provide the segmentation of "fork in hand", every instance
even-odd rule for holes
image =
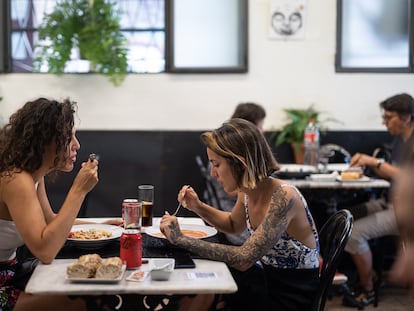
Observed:
[[[181,207],[182,205],[181,201],[178,205],[177,209],[175,211],[172,215],[172,216],[176,216],[176,215]],[[186,190],[191,186],[187,186],[183,195],[182,201],[184,199],[186,192]]]

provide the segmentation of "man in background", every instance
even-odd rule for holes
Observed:
[[[377,279],[373,266],[372,254],[368,242],[372,239],[388,235],[398,235],[396,220],[392,205],[384,198],[370,200],[363,205],[359,205],[355,209],[349,208],[355,219],[353,231],[345,249],[350,254],[357,269],[359,280],[359,285],[356,289],[353,295],[344,296],[344,305],[354,306],[361,308],[375,301],[375,280]],[[383,113],[382,117],[383,123],[391,135],[395,136],[391,154],[391,161],[387,162],[367,154],[357,153],[353,156],[350,162],[350,166],[370,168],[374,174],[381,178],[392,181],[397,179],[401,173],[400,167],[405,163],[410,152],[414,145],[414,100],[409,94],[398,94],[387,99],[380,103],[380,107]]]

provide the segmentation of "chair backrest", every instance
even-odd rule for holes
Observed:
[[[339,145],[335,144],[326,144],[321,146],[319,150],[320,156],[321,157],[326,157],[329,163],[349,163],[350,159],[351,159],[351,155],[346,149]]]
[[[217,208],[221,210],[221,204],[214,185],[208,169],[204,164],[200,156],[198,154],[195,158],[196,162],[199,167],[201,174],[205,183],[205,190],[203,194],[204,200],[205,198],[206,203]]]
[[[324,310],[326,300],[335,274],[343,253],[344,252],[344,248],[351,234],[353,225],[353,218],[350,212],[346,209],[342,209],[331,215],[322,227],[319,233],[321,256],[323,257],[322,266],[320,269],[320,284],[312,307],[312,311],[320,311]]]

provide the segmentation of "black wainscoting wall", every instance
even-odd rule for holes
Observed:
[[[196,189],[201,197],[204,187],[198,167],[195,161],[195,156],[200,155],[207,162],[206,152],[200,141],[200,135],[203,131],[78,131],[77,134],[81,145],[74,171],[70,173],[61,173],[52,181],[47,179],[47,188],[50,201],[55,211],[60,208],[82,161],[85,161],[90,153],[97,153],[100,157],[99,172],[99,183],[87,197],[80,212],[80,216],[97,217],[111,216],[118,217],[121,213],[121,203],[124,198],[135,198],[137,194],[137,188],[139,184],[155,184],[155,216],[161,216],[165,210],[173,212],[177,205],[177,194],[182,185],[189,184]],[[332,143],[339,144],[345,148],[352,154],[358,151],[367,153],[371,153],[375,148],[391,141],[390,137],[387,132],[371,131],[332,131],[321,135],[321,144]],[[279,162],[284,163],[293,163],[293,154],[289,145],[285,144],[274,148],[274,152]],[[192,214],[183,208],[179,213],[184,216]],[[270,139],[270,135],[266,132],[266,136]]]

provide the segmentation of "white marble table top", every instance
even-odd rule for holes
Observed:
[[[197,268],[191,269],[175,269],[168,281],[153,281],[149,274],[144,281],[140,282],[127,281],[126,279],[134,270],[126,270],[122,280],[116,283],[78,283],[72,282],[66,279],[66,267],[75,260],[73,259],[56,259],[50,265],[38,264],[25,289],[26,293],[44,295],[44,294],[87,295],[128,294],[132,293],[141,294],[188,294],[211,293],[232,293],[237,291],[237,286],[226,264],[221,262],[206,260],[194,259]],[[138,269],[145,270],[149,270],[149,264],[144,264]]]
[[[210,293],[231,293],[237,291],[237,286],[226,264],[221,262],[208,260],[194,259],[197,268],[191,269],[175,269],[168,281],[152,281],[150,275],[142,282],[137,282],[127,281],[126,279],[134,270],[126,270],[122,280],[117,283],[73,283],[66,279],[66,267],[76,259],[56,259],[49,265],[39,264],[33,273],[26,287],[26,292],[33,294],[99,295],[104,294],[118,294],[127,293],[150,294],[187,294]],[[196,217],[178,217],[179,224],[185,224],[204,225],[203,219]],[[79,218],[83,220],[100,223],[106,220],[114,217],[101,217],[97,218]],[[159,226],[160,217],[154,217],[153,222],[153,226]],[[144,264],[138,269],[145,271],[149,269],[149,264]],[[195,273],[198,278],[193,279],[189,278]],[[212,277],[202,278],[201,276],[209,276],[211,273]]]

